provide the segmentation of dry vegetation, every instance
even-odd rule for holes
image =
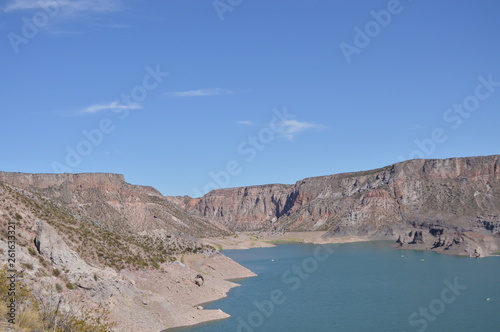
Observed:
[[[75,302],[73,298],[77,287],[68,277],[70,271],[55,267],[50,260],[39,253],[35,243],[39,221],[44,221],[55,227],[62,238],[71,249],[78,253],[83,260],[97,267],[110,267],[116,270],[160,269],[162,263],[176,260],[176,254],[212,251],[209,247],[185,240],[179,241],[169,238],[142,236],[134,234],[127,234],[123,231],[82,216],[65,207],[56,200],[47,198],[0,182],[0,240],[7,242],[7,223],[15,221],[16,227],[16,241],[17,251],[22,250],[31,260],[17,260],[17,269],[31,277],[17,279],[26,281],[49,277],[55,280],[49,288],[42,291],[29,289],[27,284],[19,283],[17,289],[22,290],[15,295],[18,300],[16,326],[7,323],[5,305],[0,305],[0,331],[11,331],[92,332],[110,331],[114,325],[108,319],[109,312],[103,307],[95,305],[86,306]],[[5,304],[7,293],[6,266],[0,268],[0,296]],[[0,248],[1,263],[6,262],[6,252]],[[94,273],[93,277],[96,282],[100,277]]]
[[[171,239],[157,238],[132,234],[126,234],[121,231],[77,215],[47,199],[31,193],[23,192],[6,184],[0,183],[0,188],[5,190],[10,197],[15,199],[8,204],[5,198],[0,198],[0,208],[3,208],[8,215],[0,218],[2,222],[1,233],[2,237],[6,237],[6,225],[9,220],[15,219],[19,228],[29,231],[34,235],[36,231],[35,220],[45,220],[57,229],[67,244],[81,256],[83,260],[102,267],[108,266],[117,270],[126,269],[135,269],[148,267],[159,268],[159,264],[168,261],[176,261],[175,255],[183,253],[195,253],[212,249],[185,240],[181,242]],[[21,239],[20,246],[28,246],[30,250],[34,251],[34,245],[26,239]],[[23,210],[24,217],[18,212],[13,212]]]
[[[7,308],[4,304],[0,306],[0,321],[5,329],[12,328],[16,331],[78,332],[106,332],[116,325],[108,320],[109,311],[101,306],[93,308],[87,307],[64,311],[60,310],[61,305],[64,301],[63,295],[51,293],[50,296],[42,297],[33,295],[26,285],[24,285],[18,280],[16,285],[17,291],[16,296],[17,308],[15,324],[7,323]],[[7,296],[9,287],[6,264],[0,270],[0,291],[2,303],[6,303],[8,300]]]

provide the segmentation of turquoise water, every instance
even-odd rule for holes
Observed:
[[[224,254],[257,273],[257,277],[239,280],[241,287],[233,288],[226,298],[204,305],[208,309],[220,309],[232,315],[228,319],[185,328],[171,330],[177,332],[236,331],[241,332],[266,331],[273,332],[278,331],[297,332],[314,331],[500,331],[500,257],[491,257],[479,259],[445,255],[424,251],[401,251],[390,247],[390,242],[366,242],[335,245],[287,244],[271,248],[260,248],[245,250],[225,250]]]

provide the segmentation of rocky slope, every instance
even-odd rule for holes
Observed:
[[[203,310],[198,304],[224,297],[229,289],[237,285],[225,279],[253,276],[253,273],[209,247],[203,246],[197,238],[202,234],[223,235],[229,232],[201,218],[190,215],[168,201],[152,188],[136,186],[125,183],[122,176],[106,174],[55,175],[39,174],[0,173],[0,258],[7,263],[8,243],[8,224],[15,225],[16,255],[15,268],[18,272],[18,280],[30,289],[47,317],[47,308],[56,308],[61,298],[60,310],[64,315],[98,309],[100,305],[110,310],[110,319],[118,324],[114,331],[154,331],[228,317],[225,313],[215,310]],[[203,276],[203,285],[196,285],[198,273]],[[19,315],[24,311],[21,301]]]
[[[215,190],[200,198],[177,197],[169,199],[193,214],[223,225],[233,231],[255,230],[274,231],[326,231],[328,236],[360,235],[380,238],[397,239],[401,234],[400,243],[401,247],[414,247],[474,255],[475,247],[480,247],[488,252],[496,251],[500,229],[500,155],[483,157],[457,158],[442,160],[412,160],[369,171],[331,175],[304,179],[293,185],[269,185]],[[413,237],[417,229],[423,231],[422,240],[413,241]],[[468,232],[486,237],[480,239],[467,236]]]
[[[33,174],[0,172],[0,181],[46,198],[70,211],[73,216],[87,219],[118,231],[135,234],[152,234],[159,233],[172,236],[187,235],[198,237],[204,235],[214,236],[228,234],[229,232],[218,225],[208,222],[206,218],[201,218],[187,213],[163,197],[158,191],[151,187],[132,185],[125,182],[123,175],[98,173],[84,174]]]

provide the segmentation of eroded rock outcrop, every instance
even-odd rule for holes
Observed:
[[[417,231],[415,231],[414,233],[413,240],[408,244],[424,244],[425,242],[423,236],[423,234],[421,230]]]
[[[45,221],[39,221],[37,227],[37,232],[34,241],[36,247],[40,255],[47,258],[57,267],[64,269],[68,269],[75,272],[80,271],[90,272],[91,268],[88,264],[83,261],[75,251],[69,248],[69,247],[54,228]]]

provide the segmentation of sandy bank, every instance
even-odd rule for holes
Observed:
[[[356,236],[330,237],[324,237],[326,232],[296,232],[274,233],[242,232],[232,236],[212,238],[205,238],[201,240],[205,245],[210,245],[220,250],[227,249],[244,249],[266,247],[272,247],[276,244],[285,243],[310,243],[317,244],[340,243],[360,242],[378,240],[387,240],[387,238],[379,238]]]

